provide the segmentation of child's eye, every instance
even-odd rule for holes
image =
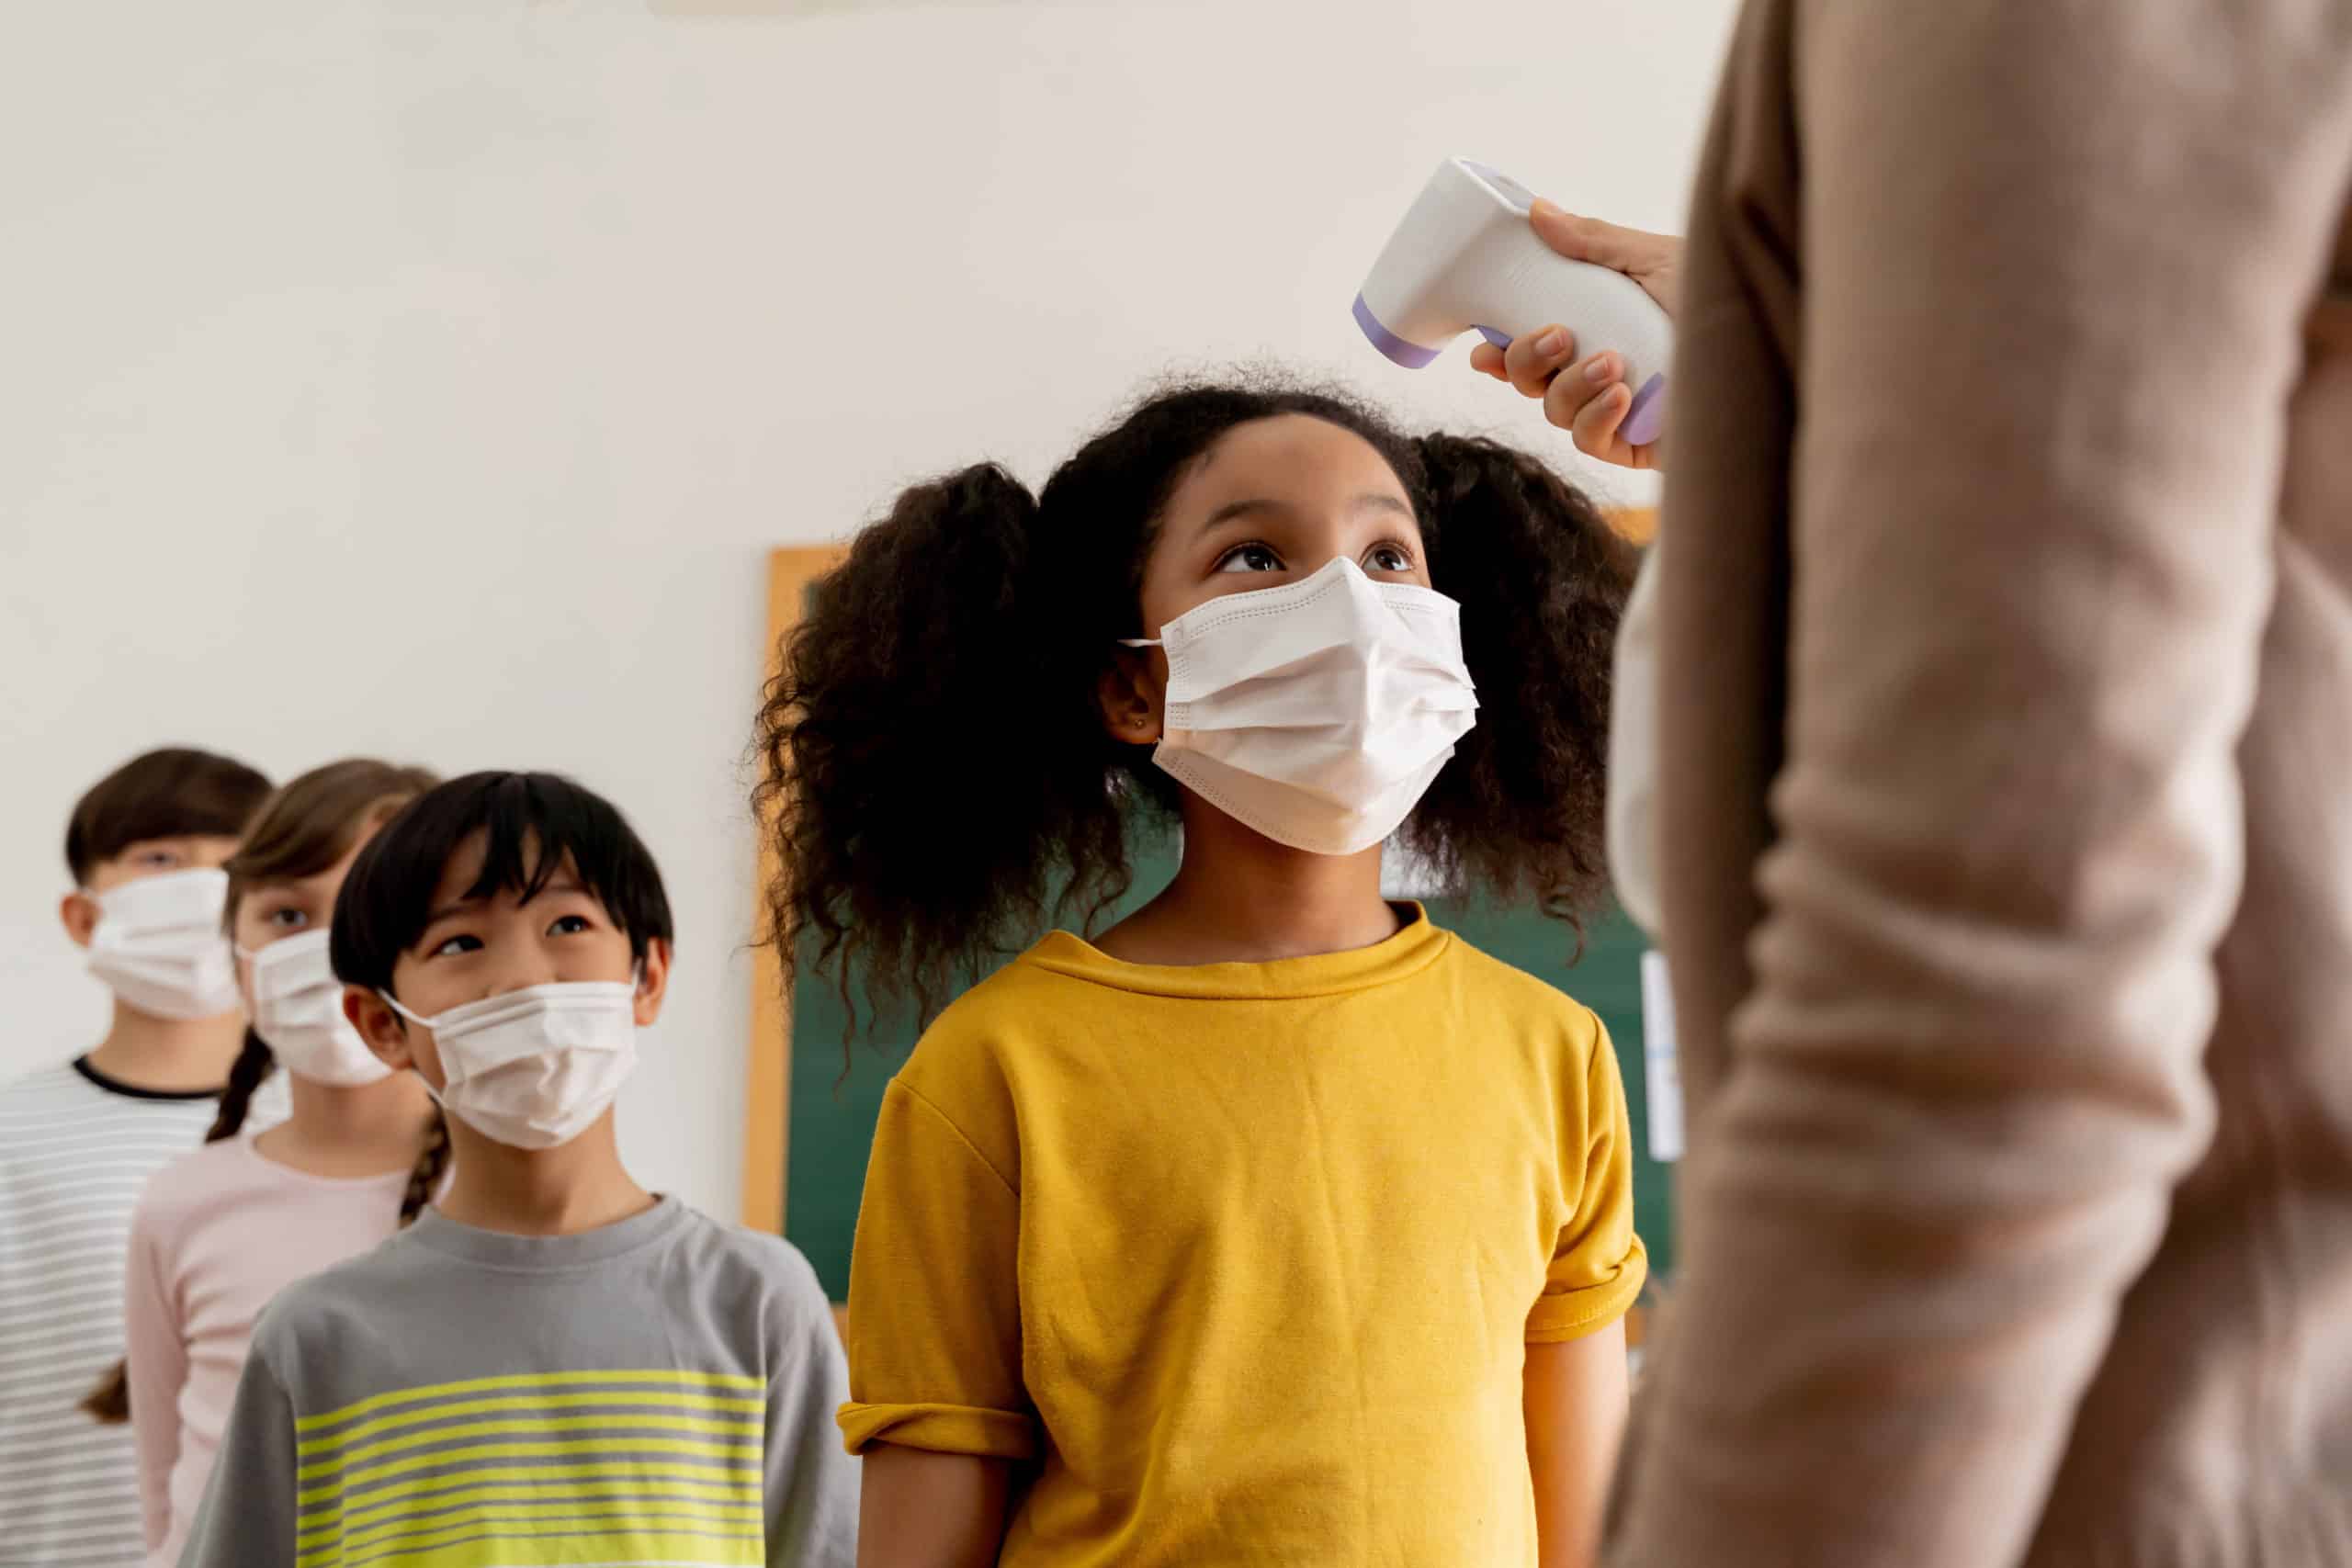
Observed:
[[[1261,544],[1249,544],[1235,547],[1221,558],[1216,569],[1218,572],[1270,572],[1283,570],[1281,558],[1269,547]]]
[[[287,908],[271,912],[266,919],[269,925],[281,930],[297,930],[308,924],[308,914],[300,908]]]
[[[1411,571],[1414,563],[1410,553],[1402,547],[1395,544],[1384,544],[1374,547],[1367,555],[1367,560],[1373,570],[1400,573]]]
[[[139,856],[139,863],[148,867],[160,869],[175,866],[181,862],[177,852],[167,850],[151,850]]]
[[[574,914],[560,917],[548,927],[548,935],[578,934],[593,929],[591,923],[585,917]]]
[[[433,950],[429,956],[448,956],[479,950],[483,946],[479,938],[469,934],[462,933],[449,937]]]

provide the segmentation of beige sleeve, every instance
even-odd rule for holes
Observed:
[[[2199,1060],[2216,1009],[2212,953],[2239,889],[2241,796],[2233,753],[2254,692],[2299,334],[2352,179],[2352,6],[2274,0],[2220,6],[1964,0],[1926,6],[1758,0],[1742,27],[1693,218],[1661,612],[1667,923],[1695,1098],[1674,1316],[1650,1369],[1611,1548],[1615,1563],[1995,1568],[2018,1560],[2123,1293],[2159,1238],[2171,1190],[2208,1139],[2212,1108]],[[1744,707],[1771,682],[1745,665],[1786,649],[1785,752],[1770,792],[1772,846],[1758,864],[1690,861],[1755,827],[1676,783],[1710,730],[1768,723]],[[1785,637],[1764,646],[1773,614],[1709,615],[1755,562],[1711,536],[1711,515],[1757,515],[1738,479],[1779,461],[1789,579]],[[1733,462],[1693,441],[1776,426],[1780,451]],[[1767,333],[1775,275],[1793,287],[1793,308]]]

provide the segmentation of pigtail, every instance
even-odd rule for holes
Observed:
[[[128,1382],[127,1359],[119,1359],[84,1399],[79,1407],[96,1421],[106,1425],[120,1425],[128,1423],[130,1415]]]
[[[253,1097],[277,1066],[274,1053],[254,1029],[248,1027],[241,1052],[233,1063],[220,1098],[217,1115],[203,1141],[209,1144],[237,1136],[246,1120]]]
[[[220,1094],[216,1117],[203,1141],[209,1145],[236,1135],[245,1121],[254,1094],[276,1067],[274,1054],[254,1030],[248,1026],[242,1048]],[[83,1400],[79,1408],[103,1425],[121,1425],[130,1420],[127,1360],[119,1360]]]
[[[762,775],[753,801],[778,852],[766,897],[768,937],[779,949],[788,985],[801,961],[833,978],[856,1028],[858,976],[871,1009],[904,998],[928,1019],[957,983],[978,976],[1040,931],[1057,900],[1124,890],[1126,864],[1118,808],[1105,782],[1109,741],[1092,711],[1092,677],[1116,633],[1104,633],[1096,660],[1070,656],[1080,605],[1050,603],[1036,557],[1040,503],[1001,467],[981,464],[904,491],[885,518],[859,534],[844,564],[815,585],[805,617],[787,640],[755,728]]]
[[[1416,442],[1425,481],[1430,570],[1436,585],[1460,603],[1464,660],[1480,693],[1480,717],[1412,817],[1408,836],[1448,881],[1474,886],[1502,903],[1533,904],[1582,932],[1583,918],[1604,904],[1609,887],[1605,847],[1605,768],[1613,643],[1637,559],[1636,549],[1611,527],[1592,502],[1536,457],[1490,441],[1434,433]]]
[[[1611,649],[1634,558],[1590,502],[1534,458],[1493,443],[1436,434],[1414,440],[1346,394],[1247,374],[1155,391],[1088,441],[1034,497],[1001,468],[983,464],[906,491],[812,593],[807,615],[787,639],[756,724],[754,808],[772,850],[764,931],[791,986],[803,964],[833,978],[858,1030],[857,983],[870,1009],[903,998],[926,1020],[958,984],[980,976],[1057,919],[1100,919],[1131,886],[1128,827],[1137,812],[1181,805],[1182,788],[1151,765],[1151,749],[1114,740],[1104,726],[1104,685],[1120,639],[1154,635],[1141,624],[1140,584],[1164,508],[1186,474],[1236,425],[1290,414],[1317,418],[1355,434],[1377,450],[1417,502],[1435,586],[1462,602],[1465,660],[1481,690],[1481,716],[1405,829],[1442,875],[1577,924],[1605,899],[1604,772]]]
[[[421,1151],[403,1194],[398,1222],[400,1228],[407,1228],[433,1200],[448,1166],[450,1145],[445,1113],[436,1103]]]

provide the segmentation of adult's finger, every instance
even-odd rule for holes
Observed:
[[[1507,378],[1521,394],[1532,399],[1543,399],[1555,376],[1572,362],[1577,347],[1574,334],[1556,323],[1514,340],[1504,354]]]
[[[1505,354],[1502,348],[1483,340],[1473,348],[1470,359],[1471,367],[1480,373],[1506,382],[1510,380]]]
[[[1604,460],[1625,464],[1629,461],[1631,447],[1619,433],[1634,400],[1631,389],[1622,382],[1612,385],[1583,406],[1575,416],[1571,434],[1579,450]]]
[[[1547,200],[1538,199],[1532,208],[1531,221],[1538,233],[1555,251],[1571,259],[1595,263],[1634,276],[1672,264],[1679,243],[1672,237],[1633,229],[1570,212]]]

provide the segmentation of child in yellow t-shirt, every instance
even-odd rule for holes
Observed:
[[[1510,1565],[1586,1556],[1626,1406],[1623,1319],[1646,1271],[1631,1220],[1630,1134],[1611,1048],[1590,1011],[1382,897],[1382,844],[1396,834],[1464,885],[1573,919],[1600,898],[1609,662],[1632,563],[1594,507],[1535,459],[1481,440],[1408,435],[1343,395],[1244,382],[1152,397],[1062,465],[1037,497],[989,465],[909,490],[817,591],[763,716],[763,803],[780,812],[776,930],[927,1006],[1058,907],[1084,919],[1126,892],[1130,819],[1160,809],[1182,822],[1182,868],[1164,893],[1091,942],[1058,931],[944,1010],[888,1089],[874,1145],[853,1264],[846,1439],[865,1462],[862,1562],[1148,1565],[1235,1562]]]

